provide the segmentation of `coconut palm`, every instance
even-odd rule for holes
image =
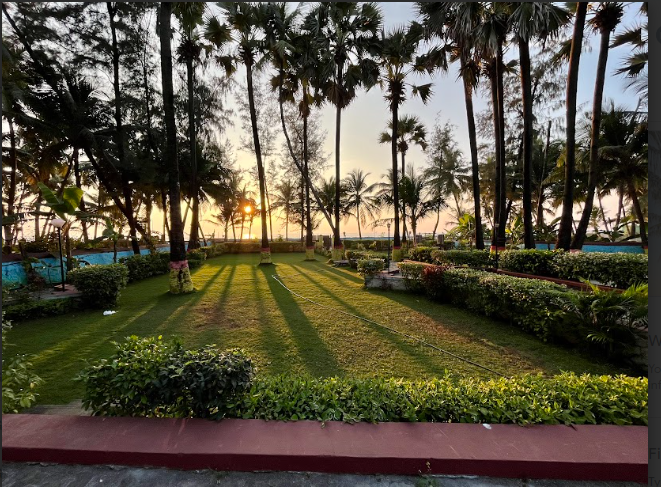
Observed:
[[[400,192],[402,205],[407,207],[414,241],[417,233],[417,228],[418,222],[432,212],[437,211],[439,207],[444,207],[443,199],[430,191],[430,186],[429,182],[425,176],[416,172],[413,166],[408,167],[407,174],[402,177],[400,184]]]
[[[341,113],[355,97],[357,89],[361,86],[368,88],[377,83],[377,66],[367,55],[376,53],[375,37],[382,22],[381,14],[376,4],[371,2],[360,3],[346,2],[321,2],[310,11],[306,18],[303,26],[306,31],[314,34],[313,44],[321,57],[321,63],[325,69],[324,81],[326,98],[335,106],[336,112],[335,155],[335,173],[334,234],[334,258],[339,258],[342,252],[340,233],[341,157],[340,153],[341,141]]]
[[[618,2],[601,2],[589,24],[600,33],[600,44],[593,100],[588,176],[586,197],[582,215],[570,247],[580,249],[583,245],[592,213],[594,197],[598,178],[599,146],[599,139],[602,110],[603,94],[611,33],[615,30],[623,14],[623,5]]]
[[[427,146],[426,141],[426,129],[417,116],[403,115],[398,122],[398,127],[397,148],[401,155],[401,173],[405,175],[405,162],[406,154],[411,144],[415,144],[425,150]],[[381,132],[379,139],[380,143],[392,143],[392,119],[388,124],[388,128],[391,132]],[[406,218],[405,211],[403,211],[403,225],[402,240],[406,242]]]
[[[264,27],[269,19],[270,11],[267,4],[257,3],[222,2],[218,4],[225,16],[227,25],[234,34],[239,47],[239,56],[246,69],[246,76],[250,116],[252,128],[253,144],[255,152],[258,174],[260,199],[261,241],[261,253],[260,264],[272,264],[268,233],[268,224],[266,210],[265,174],[259,137],[253,83],[253,70],[261,63],[265,53],[264,46]],[[218,31],[216,27],[219,23],[211,24],[207,25],[207,36],[217,48],[219,44],[214,33]]]
[[[588,2],[577,2],[574,23],[574,30],[572,39],[568,73],[566,111],[566,148],[563,205],[556,245],[557,249],[569,250],[571,242],[571,236],[573,220],[574,185],[576,153],[576,112],[578,77],[578,71],[583,40]]]
[[[170,292],[174,294],[192,292],[193,288],[186,256],[186,251],[181,214],[181,196],[179,178],[179,169],[177,153],[176,126],[174,104],[174,93],[172,75],[171,27],[172,3],[162,2],[160,6],[159,18],[160,28],[161,64],[164,117],[166,133],[166,148],[164,156],[169,178],[170,222]]]
[[[630,80],[629,87],[635,89],[638,94],[643,105],[647,104],[648,94],[648,83],[647,68],[649,55],[648,46],[648,2],[642,2],[639,13],[646,18],[644,23],[631,27],[616,35],[611,47],[617,47],[623,45],[630,45],[634,51],[625,60],[617,71],[618,74],[624,75]]]
[[[480,187],[477,136],[473,104],[473,93],[478,84],[480,69],[480,60],[474,47],[474,35],[484,8],[483,2],[416,2],[418,13],[422,19],[428,36],[434,36],[443,40],[452,53],[451,60],[460,62],[459,75],[462,79],[464,92],[471,157],[472,181],[472,188],[475,212],[476,231],[476,248],[483,249],[484,245],[481,211],[481,194]]]
[[[522,203],[523,211],[524,243],[526,249],[535,249],[535,244],[533,232],[532,207],[532,165],[534,132],[533,127],[533,102],[530,51],[529,46],[531,41],[544,38],[557,32],[566,22],[569,16],[567,11],[551,3],[533,2],[521,2],[513,11],[509,19],[510,24],[514,32],[519,49],[519,61],[522,99],[523,123],[523,148],[522,152],[523,178]]]
[[[419,96],[425,104],[431,96],[432,83],[416,86],[407,81],[411,74],[425,72],[430,74],[439,68],[448,68],[443,50],[434,48],[422,56],[417,55],[418,48],[424,39],[424,29],[419,23],[413,22],[408,27],[395,29],[387,33],[382,32],[381,37],[379,64],[379,81],[385,92],[384,96],[389,105],[391,116],[391,147],[393,186],[394,226],[393,246],[395,251],[394,259],[398,260],[398,253],[401,246],[399,224],[399,190],[397,166],[399,107],[407,99],[408,91],[415,95]]]
[[[365,173],[360,169],[353,169],[344,180],[344,185],[346,189],[346,202],[343,209],[347,213],[353,213],[358,225],[359,238],[362,240],[361,224],[364,225],[367,219],[374,220],[378,217],[379,209],[379,203],[378,199],[374,194],[378,184],[367,184],[367,178],[370,173]]]

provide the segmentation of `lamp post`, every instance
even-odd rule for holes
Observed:
[[[61,281],[62,287],[61,291],[65,292],[65,277],[63,261],[62,243],[61,228],[65,225],[66,221],[60,218],[56,218],[51,221],[52,225],[57,228],[58,232],[59,248],[60,266],[61,274]]]
[[[386,272],[389,273],[390,263],[390,231],[391,223],[389,222],[387,223],[388,237],[388,248],[386,264]]]
[[[495,231],[494,229],[495,234],[493,239],[495,243],[495,260],[496,272],[498,269],[498,248],[499,244],[498,239],[498,233],[499,223],[495,223],[494,225]]]

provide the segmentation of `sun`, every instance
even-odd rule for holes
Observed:
[[[250,214],[252,211],[253,210],[251,206],[250,205],[246,205],[244,209],[245,213]]]

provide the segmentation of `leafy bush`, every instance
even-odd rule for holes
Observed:
[[[648,425],[648,379],[642,377],[578,375],[565,373],[552,378],[545,378],[539,374],[489,380],[440,378],[424,381],[408,381],[378,378],[368,379],[324,379],[281,377],[258,379],[237,405],[232,417],[271,420],[303,420],[359,422],[383,422],[387,421],[540,424],[595,424]]]
[[[120,258],[119,262],[127,266],[128,270],[128,281],[133,282],[145,279],[154,276],[166,274],[169,272],[169,267],[170,255],[166,252],[159,252],[157,253],[142,255],[133,255],[128,257]]]
[[[346,249],[345,254],[346,259],[351,260],[359,260],[370,259],[372,255],[371,252],[366,251],[352,250],[347,250]]]
[[[442,299],[443,289],[443,273],[448,269],[448,265],[430,265],[424,267],[421,279],[423,288],[428,296],[433,299],[438,300]]]
[[[363,259],[358,261],[357,268],[359,274],[366,278],[370,278],[374,276],[378,273],[384,270],[385,265],[383,259]]]
[[[64,314],[77,307],[76,301],[72,298],[64,299],[40,300],[32,300],[8,305],[3,308],[6,318],[11,321],[20,322],[38,318],[56,316]]]
[[[206,260],[207,256],[206,252],[202,249],[195,249],[187,251],[187,256],[188,264],[190,269],[194,269],[200,267],[203,263]]]
[[[261,253],[261,244],[258,242],[226,242],[224,245],[226,253],[234,254],[241,253]],[[305,252],[305,245],[301,242],[270,242],[271,253]]]
[[[209,246],[200,249],[205,253],[207,259],[215,257],[222,255],[226,251],[225,244],[220,243],[218,244],[213,244]]]
[[[643,254],[579,252],[577,253],[560,253],[556,254],[553,262],[554,270],[560,278],[576,280],[581,279],[596,280],[603,284],[625,289],[635,284],[648,282],[648,256]]]
[[[109,265],[90,265],[74,270],[69,273],[69,277],[74,285],[82,294],[82,299],[84,304],[89,307],[107,309],[116,305],[122,288],[126,287],[128,280],[128,268],[122,264],[111,264]]]
[[[487,267],[493,267],[495,264],[495,255],[491,254],[489,250],[434,250],[431,255],[433,263],[445,264],[464,265],[472,267],[478,267],[482,268]]]
[[[345,250],[362,250],[369,249],[373,251],[388,251],[388,240],[354,240],[346,239],[342,241],[344,246]],[[392,246],[392,241],[390,243]]]
[[[424,269],[429,266],[422,263],[418,263],[408,262],[404,261],[397,264],[401,274],[404,279],[405,288],[412,291],[420,291],[424,289],[422,283],[422,277]]]
[[[438,250],[432,247],[417,246],[410,249],[408,258],[413,261],[429,263],[433,263],[432,252]]]
[[[161,338],[140,338],[132,336],[122,344],[115,343],[116,353],[108,360],[102,360],[87,367],[77,379],[85,383],[83,406],[92,410],[94,415],[112,416],[183,417],[198,417],[220,419],[236,407],[236,403],[250,386],[254,372],[251,362],[240,350],[218,351],[213,345],[197,350],[186,350],[177,342],[163,342]]]
[[[610,358],[625,359],[638,356],[641,352],[640,348],[647,348],[648,313],[648,286],[645,284],[633,286],[622,293],[600,290],[597,286],[591,285],[591,293],[569,293],[569,299],[564,308],[569,318],[574,318],[576,327],[582,335],[599,346]]]
[[[7,332],[11,329],[11,322],[5,318],[4,312],[2,318],[2,413],[18,413],[20,409],[27,408],[34,404],[38,395],[36,391],[37,386],[43,382],[41,378],[34,374],[31,370],[32,365],[26,355],[17,355],[9,359],[8,356],[6,337]]]
[[[562,315],[562,308],[567,299],[567,288],[547,281],[511,277],[477,270],[456,268],[446,270],[443,274],[443,287],[441,294],[455,304],[481,314],[498,318],[514,324],[546,341],[556,335],[558,321]]]
[[[34,241],[22,243],[23,247],[26,252],[31,253],[48,252],[48,241],[44,239],[39,239]]]
[[[271,253],[282,253],[301,252],[305,252],[305,244],[302,242],[294,242],[285,241],[281,242],[270,242]]]
[[[564,251],[553,251],[543,250],[526,249],[522,250],[515,250],[504,252],[499,256],[499,267],[510,271],[551,277],[557,277],[557,273],[554,266],[554,258]]]

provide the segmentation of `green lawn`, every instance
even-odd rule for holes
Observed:
[[[170,337],[178,335],[189,348],[215,343],[222,348],[240,347],[246,350],[261,374],[288,374],[320,376],[392,376],[412,379],[442,375],[447,371],[462,376],[489,377],[488,372],[359,320],[321,308],[291,295],[271,276],[277,272],[292,290],[321,303],[348,311],[426,340],[440,347],[507,375],[531,372],[550,374],[566,371],[598,373],[617,373],[626,371],[566,349],[548,345],[512,327],[451,306],[434,303],[419,295],[363,289],[362,280],[354,271],[333,268],[322,262],[303,262],[303,254],[274,254],[275,266],[257,266],[259,254],[225,255],[206,262],[192,277],[198,291],[192,295],[174,296],[167,294],[167,275],[129,285],[123,292],[116,315],[105,316],[98,310],[16,324],[8,337],[14,352],[33,354],[34,369],[45,381],[39,391],[41,404],[66,403],[82,396],[82,385],[72,381],[87,360],[110,356],[113,350],[112,341],[120,341],[128,335]]]

